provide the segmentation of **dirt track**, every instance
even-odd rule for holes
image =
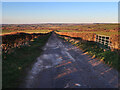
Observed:
[[[80,50],[76,47],[72,45],[69,43],[65,42],[57,37],[57,35],[53,33],[51,37],[49,39],[46,45],[43,49],[44,50],[41,56],[37,58],[37,62],[34,63],[31,70],[28,73],[22,86],[20,87],[29,88],[117,88],[118,86],[118,72],[115,70],[102,63],[97,60],[93,59],[87,55],[86,55]]]

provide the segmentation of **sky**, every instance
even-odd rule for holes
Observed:
[[[28,24],[45,23],[113,23],[118,22],[118,3],[116,2],[3,2],[2,5],[2,23],[5,24]]]

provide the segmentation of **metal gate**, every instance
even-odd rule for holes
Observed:
[[[108,36],[96,34],[96,36],[95,41],[106,46],[111,47],[111,45],[110,36]]]

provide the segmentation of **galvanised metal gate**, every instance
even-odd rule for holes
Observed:
[[[96,34],[96,36],[95,41],[106,46],[111,47],[111,45],[110,36],[100,35],[101,34]]]

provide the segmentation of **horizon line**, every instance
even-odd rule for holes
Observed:
[[[60,24],[58,23],[63,24],[75,24],[73,23],[78,24],[93,24],[98,23],[96,24],[100,23],[98,24],[107,23],[120,23],[120,22],[89,22],[85,23],[73,22],[44,22],[40,23],[1,23],[4,24],[54,24],[55,23]]]

